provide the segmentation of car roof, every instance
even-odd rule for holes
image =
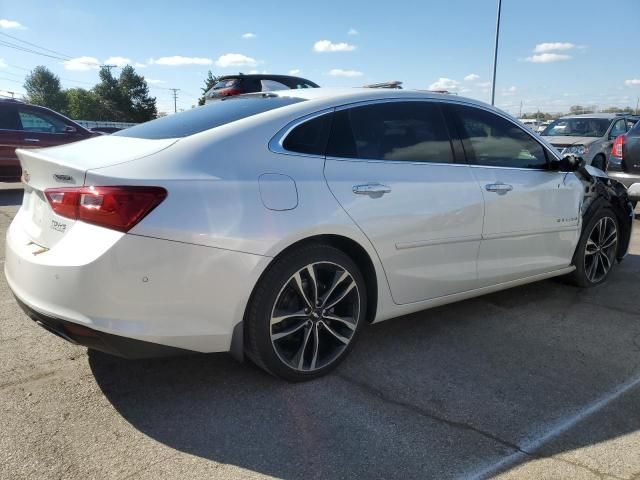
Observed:
[[[579,118],[590,119],[588,118],[597,119],[605,119],[612,120],[618,118],[622,118],[630,116],[633,117],[636,115],[630,114],[602,113],[590,113],[586,114],[579,114],[567,115],[560,118],[564,119]]]
[[[356,87],[357,88],[340,88],[322,87],[311,89],[301,89],[283,90],[269,93],[278,95],[305,99],[319,103],[325,101],[332,104],[387,99],[427,99],[451,101],[453,103],[463,103],[486,107],[495,110],[500,110],[483,102],[473,99],[456,95],[430,92],[421,90],[397,89],[387,89]]]
[[[250,79],[275,80],[303,80],[307,82],[314,83],[314,82],[305,78],[297,76],[286,75],[270,74],[241,74],[237,74],[225,75],[218,77],[218,80],[224,80],[237,78]]]

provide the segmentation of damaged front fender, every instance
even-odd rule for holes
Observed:
[[[590,217],[601,208],[607,207],[612,209],[616,216],[620,230],[617,253],[618,262],[625,257],[629,248],[633,225],[634,213],[633,207],[625,185],[611,178],[604,172],[592,166],[586,165],[577,169],[575,173],[585,187],[584,199],[581,207],[582,225],[586,225]]]

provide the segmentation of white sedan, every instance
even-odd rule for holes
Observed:
[[[603,283],[628,249],[632,220],[630,203],[624,187],[573,158],[561,159],[554,148],[506,114],[487,105],[461,97],[404,90],[354,89],[342,90],[314,89],[243,95],[129,128],[113,135],[47,149],[17,150],[24,171],[25,199],[7,234],[5,272],[9,285],[26,313],[41,325],[68,340],[129,358],[171,353],[231,351],[238,359],[247,356],[271,374],[293,381],[311,379],[330,371],[345,357],[365,324],[559,275],[568,275],[580,286]]]

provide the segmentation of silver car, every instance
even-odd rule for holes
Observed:
[[[550,143],[559,150],[561,154],[572,154],[580,156],[589,164],[605,172],[607,163],[613,142],[617,136],[625,134],[638,120],[637,116],[601,113],[603,114],[589,114],[565,116],[553,122],[540,134]]]

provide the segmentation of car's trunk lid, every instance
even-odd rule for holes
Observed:
[[[56,214],[52,209],[45,195],[47,189],[57,188],[78,187],[84,185],[85,177],[87,170],[109,166],[137,159],[155,153],[175,143],[176,139],[149,140],[128,137],[102,136],[88,140],[62,146],[43,149],[20,149],[16,151],[23,170],[24,196],[19,218],[20,226],[32,243],[45,248],[51,248],[69,232],[75,222],[71,219]]]

